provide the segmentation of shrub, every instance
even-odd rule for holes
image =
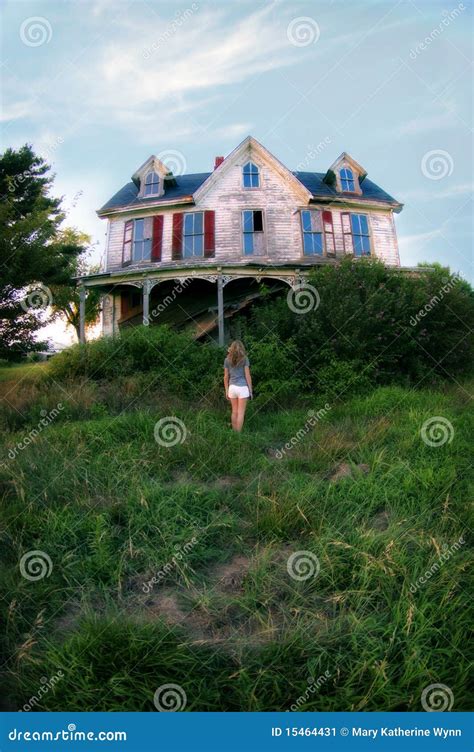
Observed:
[[[98,339],[83,345],[75,345],[52,358],[49,364],[49,372],[52,378],[69,380],[84,377],[97,381],[104,380],[109,381],[132,374],[150,374],[150,381],[155,389],[161,389],[165,392],[175,391],[194,398],[214,393],[221,373],[224,352],[215,346],[198,344],[189,335],[176,332],[166,326],[140,327],[126,329],[119,337],[107,337]]]
[[[262,405],[274,406],[275,404],[284,405],[288,400],[293,401],[299,396],[303,388],[304,380],[300,373],[296,347],[291,338],[284,343],[276,334],[269,334],[261,340],[250,337],[245,338],[251,366],[252,379],[256,396],[255,401],[257,405]]]

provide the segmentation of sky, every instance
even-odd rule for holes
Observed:
[[[104,253],[106,224],[95,213],[152,153],[158,155],[175,173],[212,171],[215,155],[226,155],[250,133],[290,169],[323,172],[345,150],[365,168],[370,178],[406,206],[396,218],[402,266],[412,266],[421,261],[441,262],[472,281],[472,173],[473,49],[472,0],[343,0],[239,0],[164,2],[157,0],[5,0],[2,5],[1,96],[0,109],[1,149],[29,143],[51,163],[55,176],[54,195],[63,195],[68,224],[92,235],[93,260],[99,261]]]

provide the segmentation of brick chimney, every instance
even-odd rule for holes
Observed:
[[[214,170],[217,169],[224,160],[224,157],[222,156],[216,156],[215,159]]]

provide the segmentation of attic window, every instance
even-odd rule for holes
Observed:
[[[353,172],[348,168],[344,168],[340,170],[341,189],[344,191],[355,192],[355,182]]]
[[[243,167],[243,188],[259,188],[259,171],[258,166],[251,162],[247,162]]]
[[[149,196],[158,195],[159,191],[159,177],[157,173],[153,171],[147,174],[145,181],[144,196]]]

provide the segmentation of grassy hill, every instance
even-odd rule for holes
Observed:
[[[1,606],[4,662],[2,680],[9,709],[20,709],[36,695],[35,710],[155,711],[154,692],[165,684],[177,684],[186,695],[186,710],[390,710],[421,710],[421,694],[427,686],[441,682],[453,692],[453,710],[469,710],[468,687],[470,607],[467,573],[471,519],[469,491],[472,381],[434,390],[385,387],[342,404],[331,404],[319,421],[306,409],[264,411],[250,404],[244,434],[230,432],[227,407],[178,401],[153,384],[131,378],[105,384],[42,382],[48,365],[27,371],[5,369],[0,375],[2,434]],[[323,408],[315,393],[312,410]]]

